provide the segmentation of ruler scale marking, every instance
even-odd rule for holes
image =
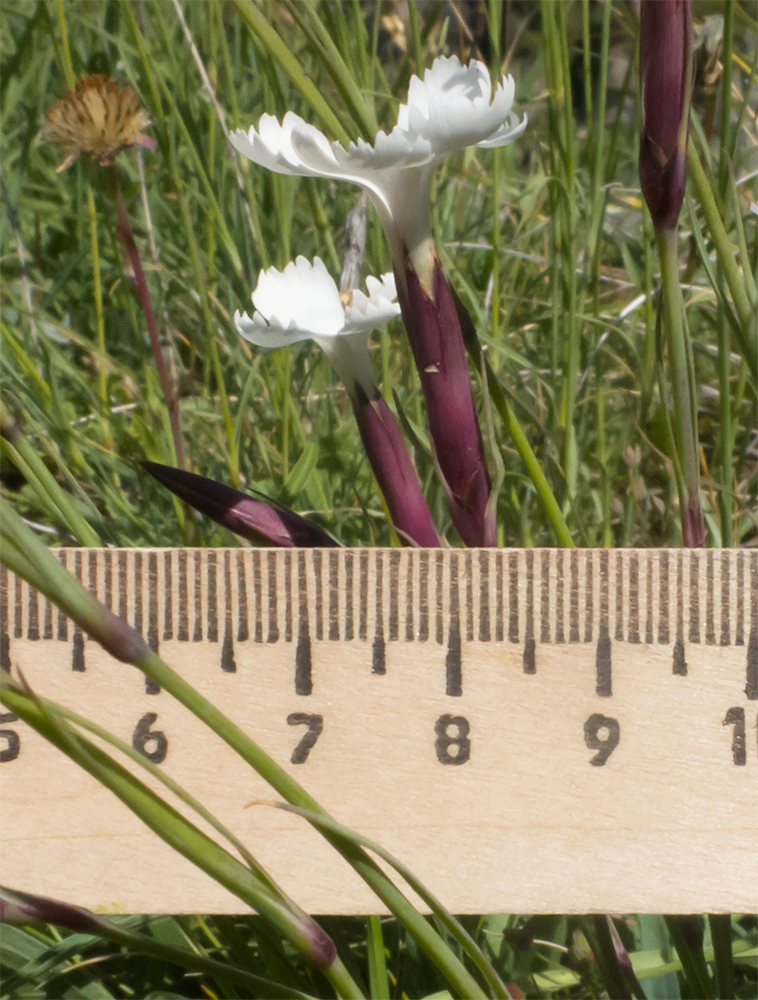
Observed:
[[[720,645],[725,646],[730,645],[730,614],[731,592],[731,578],[729,552],[722,552],[721,563],[721,622]]]
[[[466,641],[472,641],[474,637],[474,609],[473,586],[472,554],[470,550],[465,550],[463,554],[464,562],[466,604]]]
[[[526,554],[526,571],[527,575],[526,588],[526,608],[525,641],[523,656],[523,672],[527,674],[536,674],[536,648],[534,624],[534,552],[530,549]]]
[[[31,641],[38,641],[40,637],[39,626],[39,592],[34,588],[30,587],[28,595],[28,613],[27,636]]]
[[[73,632],[71,669],[75,672],[80,673],[85,671],[84,644],[84,636],[78,625],[74,625]],[[78,582],[82,583],[82,567],[81,550],[77,550],[75,554],[74,565],[74,574]],[[17,582],[17,608],[20,612],[20,600],[21,594],[20,579]],[[19,614],[18,626],[20,627],[21,623]]]
[[[174,630],[173,611],[173,553],[169,551],[164,553],[163,566],[164,590],[164,602],[163,641],[168,641],[173,639]],[[106,571],[106,579],[108,579],[108,571]],[[106,565],[110,566],[110,559]],[[110,557],[110,552],[105,554]]]
[[[510,642],[516,644],[519,642],[519,636],[518,615],[519,611],[518,592],[518,553],[514,551],[508,554],[509,574],[508,603],[508,637]]]
[[[68,618],[62,610],[58,608],[57,614],[56,637],[58,641],[68,641]],[[68,554],[66,550],[60,550],[58,556],[63,567],[67,568],[67,562]]]
[[[738,551],[676,553],[676,587],[671,591],[669,552],[640,554],[635,551],[599,552],[599,636],[596,652],[596,694],[610,698],[612,691],[611,666],[609,560],[615,557],[614,630],[632,644],[669,642],[672,601],[676,601],[673,673],[686,676],[684,594],[688,594],[688,641],[709,646],[744,646],[745,618],[749,620],[745,691],[748,700],[758,700],[758,553]],[[445,692],[450,696],[462,695],[463,642],[490,642],[505,633],[505,571],[508,576],[508,639],[519,642],[519,552],[465,551],[449,553],[447,591],[445,587],[445,553],[436,552],[437,642],[447,639]],[[160,628],[164,638],[187,636],[187,553],[147,551],[74,550],[74,573],[81,582],[85,559],[88,590],[113,604],[113,567],[117,566],[117,607],[147,639],[151,649],[157,649]],[[429,552],[391,549],[386,558],[378,551],[360,553],[367,598],[370,566],[373,562],[375,628],[372,646],[372,673],[387,672],[385,641],[398,641],[402,603],[405,642],[421,641],[428,630]],[[579,622],[584,619],[584,643],[591,643],[594,621],[594,552],[541,551],[540,644],[564,645],[580,642]],[[194,641],[219,643],[219,584],[224,592],[222,670],[235,671],[234,636],[236,606],[239,642],[246,635],[245,553],[236,552],[237,588],[233,585],[230,553],[226,552],[220,565],[215,550],[194,552]],[[4,649],[2,663],[8,667],[11,636],[36,641],[68,641],[67,618],[61,616],[54,634],[52,604],[33,588],[26,588],[13,576],[13,601],[7,570],[2,582]],[[328,551],[328,593],[324,594],[322,552],[311,552],[317,621],[328,606],[328,641],[340,642],[340,621],[351,622],[353,615],[353,553]],[[260,551],[251,553],[259,584],[255,589],[256,616],[262,641],[264,588],[266,592],[268,643],[280,641],[278,592],[284,591],[285,642],[292,639],[290,552],[266,551],[267,573],[264,586]],[[301,693],[312,690],[312,669],[304,563],[300,568],[296,690]],[[523,668],[528,673],[535,669],[534,608],[534,551],[525,551]],[[74,625],[71,666],[75,672],[85,671],[85,635]],[[179,597],[175,613],[173,602],[173,558],[177,559]],[[418,599],[418,632],[414,632],[414,613]],[[362,598],[358,615],[366,613],[367,600]],[[69,556],[62,550],[58,555],[65,566]],[[388,619],[383,614],[385,596],[388,603]],[[11,624],[7,607],[15,608]],[[700,607],[706,611],[701,628]],[[353,638],[348,627],[343,638]]]
[[[354,610],[353,606],[354,596],[354,558],[352,552],[345,552],[345,613],[344,636],[345,640],[350,642],[354,637]]]
[[[236,554],[237,586],[238,599],[237,604],[238,614],[237,639],[239,643],[247,642],[249,638],[248,595],[247,586],[247,577],[245,563],[245,551],[241,550]],[[292,588],[288,573],[287,579],[288,585]],[[288,601],[291,601],[291,589],[288,593]],[[287,556],[292,557],[288,551]],[[291,633],[288,638],[291,640]]]
[[[188,600],[188,583],[187,570],[188,554],[186,550],[178,550],[178,589],[177,602],[179,615],[176,636],[178,641],[188,641],[189,637]]]
[[[694,551],[690,553],[689,565],[690,575],[689,585],[690,597],[689,601],[690,611],[689,643],[700,643],[700,605],[699,582],[699,555]]]
[[[159,651],[158,598],[158,556],[155,551],[148,554],[148,632],[147,639],[149,648],[155,653]]]
[[[706,608],[705,641],[707,645],[715,645],[716,641],[714,609],[714,593],[715,589],[714,570],[714,551],[709,549],[706,553]]]
[[[371,669],[373,674],[382,675],[386,673],[384,625],[383,602],[383,558],[381,552],[375,551],[374,556],[375,582],[375,622],[374,637],[372,647],[372,664]]]
[[[564,629],[564,550],[559,550],[553,553],[556,564],[555,616],[555,621],[554,642],[561,645],[565,642]]]
[[[479,642],[489,642],[491,638],[490,621],[490,583],[489,579],[490,557],[489,550],[481,550],[479,554],[480,605],[479,612]]]
[[[113,581],[112,558],[112,552],[108,550],[103,551],[104,571],[104,581],[105,585],[104,602],[106,607],[111,611],[113,607]]]
[[[446,675],[446,695],[459,698],[462,694],[461,632],[460,627],[459,588],[459,556],[457,552],[453,552],[450,557],[449,564],[450,577],[449,582],[449,613],[448,646],[445,663]]]
[[[13,638],[21,638],[23,635],[23,621],[22,588],[20,578],[14,576],[14,621]]]
[[[596,694],[601,697],[610,697],[612,692],[611,679],[611,643],[609,627],[610,600],[609,557],[608,550],[603,550],[600,555],[600,609],[599,632],[596,650]]]
[[[750,566],[750,629],[748,643],[747,658],[746,685],[745,692],[749,700],[758,700],[758,552],[753,551],[749,554]]]
[[[615,639],[622,642],[624,638],[624,623],[623,619],[624,599],[624,563],[618,550],[615,554],[616,574],[615,619]]]
[[[645,627],[645,645],[652,645],[654,641],[654,633],[653,622],[654,618],[653,605],[654,583],[654,566],[652,554],[648,553],[646,561],[646,604]]]
[[[570,591],[569,614],[569,642],[574,643],[579,642],[580,638],[579,625],[580,612],[579,603],[579,554],[578,550],[574,549],[569,553],[570,569]]]
[[[217,560],[215,551],[208,551],[206,564],[207,582],[207,587],[206,591],[207,599],[206,613],[207,627],[206,639],[210,642],[218,643],[218,616],[217,593]]]
[[[755,730],[758,695],[758,551],[575,551],[281,550],[60,550],[55,556],[101,600],[147,637],[148,644],[180,642],[163,654],[180,662],[192,684],[213,663],[210,699],[253,733],[266,727],[264,746],[320,797],[343,760],[346,782],[335,787],[339,815],[350,825],[366,824],[378,841],[394,836],[411,865],[459,912],[494,912],[508,901],[525,912],[572,911],[725,912],[734,905],[749,913],[758,905],[758,805],[753,794],[758,767]],[[64,899],[79,887],[81,903],[128,912],[176,904],[176,912],[238,912],[239,905],[200,878],[183,877],[169,854],[98,791],[5,711],[0,734],[4,807],[17,810],[3,829],[4,866],[9,880]],[[0,566],[0,668],[23,671],[43,696],[45,677],[67,679],[78,712],[97,718],[99,710],[123,712],[123,731],[167,739],[166,773],[195,776],[210,808],[235,811],[244,803],[246,771],[219,759],[224,781],[202,766],[215,743],[183,731],[166,702],[158,723],[140,700],[113,701],[130,676],[38,591]],[[299,884],[310,911],[336,898],[335,912],[367,912],[372,903],[330,870],[309,879],[331,856],[307,828],[288,830],[286,852],[266,825],[268,811],[242,816],[274,877],[284,885]],[[332,668],[373,667],[379,637],[386,679],[351,690]],[[51,821],[34,825],[24,809],[32,774]],[[78,807],[67,825],[58,821],[62,787]],[[543,877],[519,862],[522,843],[529,843]],[[443,862],[468,850],[467,879]],[[626,877],[631,858],[646,861],[649,878]],[[293,695],[318,696],[304,712],[292,711]],[[98,877],[88,881],[81,866],[95,859]],[[285,697],[272,684],[285,663]],[[553,822],[545,822],[544,795],[550,795]],[[136,868],[143,870],[142,882],[122,878]],[[52,881],[34,885],[30,870]],[[313,740],[303,752],[303,725]],[[310,635],[321,616],[319,641]],[[644,788],[644,816],[636,806]]]
[[[551,634],[550,629],[550,551],[543,551],[541,554],[541,589],[540,620],[541,624],[540,641],[544,643],[549,643]]]
[[[676,638],[673,653],[673,674],[686,677],[687,671],[684,644],[684,614],[683,605],[684,583],[684,561],[683,554],[680,550],[677,554],[677,605]]]
[[[504,638],[503,595],[504,588],[503,583],[504,564],[502,552],[498,551],[495,556],[495,642],[502,642]]]
[[[322,563],[323,559],[322,552],[318,550],[313,550],[312,557],[312,562],[315,578],[315,638],[317,641],[323,639],[323,594]]]
[[[223,638],[220,665],[223,673],[237,673],[233,636],[233,618],[232,614],[233,604],[231,560],[231,554],[228,550],[224,552],[223,568],[224,588],[224,623]]]
[[[279,638],[277,587],[277,579],[276,570],[277,564],[275,551],[269,550],[267,554],[268,573],[267,577],[268,589],[268,616],[269,620],[268,624],[267,643],[276,643]],[[338,631],[336,637],[339,638]]]
[[[593,633],[594,599],[594,559],[592,550],[585,553],[585,574],[586,586],[584,643],[592,643]]]
[[[295,679],[295,690],[297,695],[304,696],[311,695],[313,687],[312,672],[311,640],[310,636],[305,552],[301,550],[298,554],[298,640],[296,648]]]
[[[629,607],[627,641],[636,644],[640,643],[639,624],[639,557],[637,552],[633,550],[630,555],[629,562]]]
[[[658,644],[668,644],[670,640],[669,623],[669,552],[663,551],[659,561],[659,605],[658,638]]]
[[[11,666],[10,653],[10,641],[8,617],[8,611],[9,607],[8,598],[8,570],[3,564],[0,568],[0,669],[9,671]]]
[[[328,635],[330,641],[339,641],[339,552],[332,549],[329,553],[329,607],[328,611],[329,619],[329,628]]]
[[[400,551],[394,548],[389,554],[389,567],[390,571],[389,590],[388,641],[395,642],[398,640],[399,628],[399,603],[398,599],[399,579]]]
[[[43,637],[44,640],[53,640],[53,605],[49,598],[46,597],[44,603],[44,614]]]
[[[406,606],[405,641],[409,642],[413,641],[415,637],[414,628],[414,588],[413,584],[415,559],[413,550],[408,550],[407,555],[406,586]]]
[[[194,619],[193,642],[201,642],[203,639],[203,615],[202,592],[202,555],[200,551],[196,551],[194,555]]]
[[[744,645],[744,553],[741,549],[737,554],[736,583],[736,611],[735,634],[734,641],[735,645]]]
[[[427,642],[429,638],[429,551],[425,549],[419,553],[419,615],[418,638],[420,642]]]

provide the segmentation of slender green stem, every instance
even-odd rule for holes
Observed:
[[[75,78],[68,39],[67,27],[65,17],[63,0],[56,0],[56,8],[61,39],[61,45],[63,57],[63,65],[66,84],[71,91],[75,86]]]
[[[118,945],[132,953],[154,957],[162,962],[213,977],[218,981],[227,981],[250,991],[250,995],[264,995],[272,1000],[314,1000],[309,994],[262,977],[224,962],[212,959],[189,949],[162,942],[149,935],[134,931],[98,914],[91,915],[92,933],[103,939]],[[31,897],[6,889],[0,889],[0,895],[5,901],[19,905],[28,904]],[[49,902],[44,896],[36,900],[35,913],[45,917],[45,906]],[[81,919],[81,912],[77,907],[74,916]]]
[[[709,914],[708,919],[714,955],[715,991],[720,1000],[733,1000],[735,993],[734,968],[732,946],[731,916],[727,914]]]
[[[80,513],[74,500],[60,485],[45,463],[43,459],[0,402],[0,448],[17,467],[34,489],[39,501],[47,512],[57,521],[69,529],[80,545],[96,547],[101,544],[99,536]]]
[[[732,421],[729,371],[730,367],[730,340],[728,323],[721,309],[716,319],[718,343],[719,412],[720,422],[720,434],[721,480],[719,494],[719,499],[721,530],[721,543],[723,547],[731,548],[733,543],[732,520],[733,494],[734,486],[733,482]]]
[[[698,199],[707,221],[715,248],[741,324],[745,333],[746,347],[749,353],[746,360],[754,372],[758,361],[758,324],[755,313],[750,303],[745,280],[733,255],[733,247],[729,239],[706,174],[693,143],[690,141],[688,153],[688,168]]]
[[[409,24],[412,46],[412,54],[415,64],[415,70],[416,74],[421,75],[424,67],[424,60],[423,45],[421,39],[420,21],[417,0],[408,0],[408,12]]]
[[[531,480],[544,507],[558,544],[566,549],[574,547],[573,540],[558,503],[524,431],[499,382],[497,376],[485,357],[484,361],[488,390],[491,399],[503,423],[506,432],[510,434],[517,450],[526,467]],[[482,363],[481,351],[476,357],[467,338],[467,347],[473,362],[479,367]]]
[[[0,526],[2,533],[2,562],[23,577],[63,610],[114,657],[137,667],[196,716],[244,759],[287,802],[328,818],[328,814],[296,781],[241,729],[147,647],[142,637],[100,604],[83,586],[73,579],[6,502]],[[338,835],[325,831],[324,837],[348,862],[403,925],[457,993],[473,1000],[485,996],[480,986],[444,940],[366,852]]]
[[[499,149],[495,149],[492,154],[493,218],[492,244],[493,248],[492,262],[491,329],[493,338],[498,338],[500,327],[500,270],[501,258],[500,254],[501,238],[500,209],[500,170],[501,158]]]
[[[333,943],[314,920],[298,908],[293,908],[271,891],[268,886],[236,858],[183,816],[100,748],[79,734],[57,714],[43,707],[33,694],[23,691],[11,680],[0,678],[2,686],[2,702],[33,728],[111,791],[166,843],[260,914],[307,959],[317,965],[333,983],[338,996],[350,1000],[362,1000],[363,995],[336,955]]]
[[[602,529],[602,547],[611,547],[613,543],[611,520],[611,502],[610,475],[608,467],[605,426],[605,390],[598,357],[596,361],[596,416],[598,459],[600,469],[601,483]]]
[[[668,350],[671,389],[673,397],[672,426],[676,459],[681,469],[680,500],[683,538],[686,548],[704,544],[704,530],[700,500],[699,454],[694,376],[691,346],[685,323],[684,306],[679,278],[678,233],[675,228],[670,230],[658,229],[656,233],[661,269],[661,289],[664,326]]]
[[[372,1000],[390,1000],[390,988],[387,973],[385,951],[380,917],[376,915],[368,917],[367,934],[367,957],[370,993]]]

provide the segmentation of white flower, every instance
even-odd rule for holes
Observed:
[[[405,251],[412,257],[431,236],[430,215],[431,178],[435,164],[450,153],[474,145],[485,150],[510,143],[524,132],[526,116],[520,121],[511,110],[514,96],[513,77],[504,76],[493,93],[489,71],[482,62],[474,60],[465,66],[454,56],[437,58],[421,79],[413,75],[409,85],[408,102],[398,107],[398,125],[388,134],[379,130],[372,146],[361,139],[345,148],[338,142],[330,142],[319,130],[289,111],[281,123],[271,115],[263,115],[257,128],[232,132],[229,139],[240,154],[273,171],[291,175],[324,177],[353,182],[366,189],[378,211],[390,241],[396,267]]]
[[[386,274],[379,279],[369,275],[366,281],[368,295],[359,290],[341,294],[320,258],[315,257],[312,264],[302,255],[279,271],[273,267],[261,273],[251,299],[256,310],[251,318],[245,313],[235,312],[234,319],[238,331],[244,338],[260,347],[273,348],[292,344],[305,339],[313,339],[326,353],[351,395],[357,382],[371,399],[377,394],[368,351],[369,333],[401,313],[397,303],[394,275]]]

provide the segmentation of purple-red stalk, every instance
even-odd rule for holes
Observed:
[[[486,464],[482,439],[474,405],[465,348],[455,304],[439,263],[435,256],[432,277],[432,295],[424,288],[414,267],[406,260],[405,275],[396,275],[399,301],[425,398],[429,429],[437,464],[446,489],[452,521],[464,543],[472,547],[491,547],[496,545],[496,524],[494,511],[487,508],[491,491],[491,483]]]
[[[157,326],[149,292],[140,256],[114,166],[107,168],[111,175],[111,181],[117,216],[117,230],[125,255],[133,270],[136,294],[144,315],[150,339],[151,347],[168,411],[176,455],[177,466],[184,468],[184,461],[178,401],[172,381],[166,366],[158,335]]]
[[[358,384],[351,399],[362,442],[374,474],[385,501],[392,523],[402,542],[422,547],[440,547],[439,538],[428,507],[422,493],[417,474],[395,418],[383,397],[370,399]]]

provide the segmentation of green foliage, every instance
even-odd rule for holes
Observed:
[[[577,545],[672,545],[680,542],[675,483],[656,374],[661,358],[655,329],[656,255],[637,180],[636,26],[630,5],[582,2],[449,5],[411,3],[404,30],[394,4],[353,0],[248,0],[183,4],[186,29],[169,1],[3,0],[0,27],[3,211],[0,221],[2,383],[5,402],[24,435],[4,444],[0,467],[2,491],[29,521],[46,526],[53,544],[226,545],[234,541],[224,529],[186,512],[138,468],[140,458],[172,464],[171,429],[140,310],[121,251],[111,195],[98,166],[80,161],[56,175],[57,153],[37,139],[48,107],[65,91],[69,74],[104,73],[133,84],[150,116],[157,149],[118,157],[120,181],[144,264],[165,357],[179,394],[183,439],[190,469],[232,485],[254,488],[313,517],[346,545],[392,545],[393,536],[358,440],[346,394],[313,344],[267,354],[251,348],[234,331],[233,312],[246,309],[260,268],[319,253],[335,275],[341,260],[340,231],[358,195],[351,187],[272,175],[233,155],[223,131],[292,109],[337,139],[370,138],[374,123],[389,129],[410,75],[442,50],[478,56],[515,74],[518,106],[531,120],[523,139],[505,150],[452,155],[438,171],[434,215],[439,257],[474,321],[490,367],[477,382],[480,411],[495,410],[484,440],[503,465],[497,513],[502,545],[551,545],[565,531]],[[707,155],[705,169],[696,166],[679,247],[685,309],[694,347],[705,515],[710,544],[749,545],[757,538],[755,318],[756,198],[749,130],[755,101],[756,24],[747,3],[725,4],[723,77],[713,84],[714,53],[703,42],[695,95],[698,153]],[[166,956],[136,959],[139,947],[46,928],[3,929],[3,997],[249,996],[248,990],[217,972],[185,973]],[[648,997],[755,995],[757,926],[754,918],[711,918],[697,928],[644,915],[615,922]],[[501,979],[530,996],[601,996],[602,980],[579,918],[496,916],[462,920]],[[331,987],[259,918],[118,918],[118,926],[256,973],[294,991],[323,996]],[[325,921],[349,972],[376,997],[445,995],[446,983],[410,935],[392,919]],[[443,495],[425,449],[423,396],[398,322],[374,344],[375,370],[415,437],[415,458],[433,516],[454,544]],[[364,274],[386,272],[390,260],[378,221],[371,216]],[[695,17],[718,38],[720,4],[697,4]],[[463,945],[439,924],[447,945],[463,963]]]

